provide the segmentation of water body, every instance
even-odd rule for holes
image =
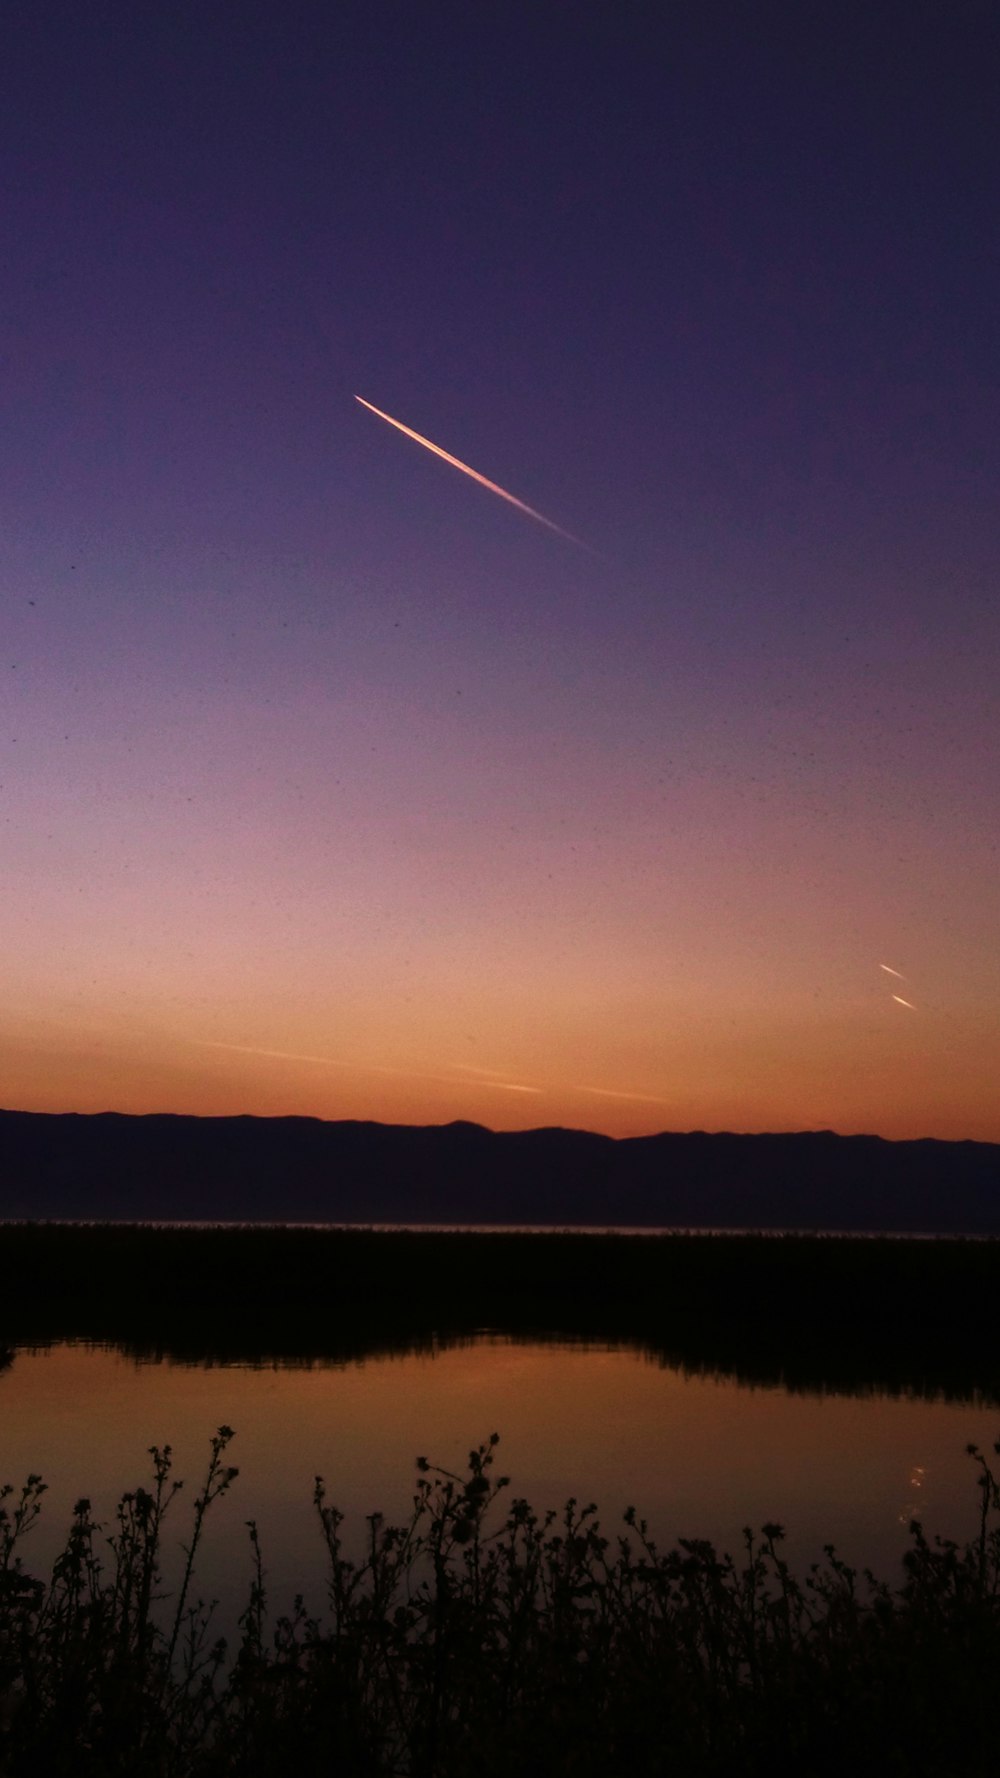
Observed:
[[[74,1501],[85,1493],[106,1522],[121,1491],[149,1479],[148,1446],[170,1443],[187,1486],[173,1509],[172,1543],[182,1538],[212,1432],[224,1422],[236,1429],[230,1455],[241,1476],[216,1509],[199,1575],[203,1594],[223,1596],[230,1621],[249,1577],[246,1519],[258,1520],[274,1608],[287,1609],[295,1592],[322,1608],[324,1572],[311,1503],[314,1476],[325,1476],[329,1498],[347,1514],[347,1535],[359,1543],[367,1514],[378,1509],[392,1521],[408,1515],[417,1455],[461,1471],[469,1446],[500,1432],[497,1467],[536,1508],[560,1507],[571,1494],[598,1504],[605,1533],[616,1535],[625,1506],[635,1504],[662,1545],[701,1536],[738,1555],[742,1527],[776,1519],[788,1528],[788,1554],[803,1571],[829,1541],[845,1559],[896,1579],[911,1517],[958,1539],[973,1534],[978,1497],[966,1443],[990,1447],[1000,1431],[1000,1408],[979,1401],[793,1391],[687,1372],[630,1348],[484,1337],[448,1346],[312,1365],[189,1364],[138,1359],[119,1350],[66,1342],[38,1351],[19,1349],[0,1378],[0,1482],[40,1472],[49,1484],[44,1515],[24,1550],[28,1570],[43,1573],[62,1541]]]

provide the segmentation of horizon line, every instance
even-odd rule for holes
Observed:
[[[747,1141],[799,1137],[825,1137],[840,1141],[874,1141],[887,1144],[938,1143],[942,1145],[1000,1147],[1000,1138],[923,1136],[888,1137],[871,1130],[841,1131],[826,1126],[757,1130],[693,1127],[682,1129],[665,1128],[638,1135],[613,1136],[603,1131],[565,1124],[544,1124],[498,1130],[474,1120],[458,1117],[439,1123],[414,1124],[371,1118],[346,1117],[330,1118],[311,1113],[267,1113],[245,1112],[205,1113],[179,1111],[122,1111],[109,1107],[99,1111],[49,1111],[0,1105],[0,1116],[97,1118],[108,1117],[138,1121],[155,1118],[176,1118],[198,1123],[241,1122],[251,1121],[273,1123],[309,1122],[329,1125],[352,1124],[392,1130],[431,1131],[464,1128],[499,1138],[557,1132],[591,1137],[595,1140],[618,1143],[656,1140],[662,1137],[726,1137]]]

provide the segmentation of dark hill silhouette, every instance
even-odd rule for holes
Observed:
[[[765,1135],[678,1133],[620,1140],[562,1128],[497,1134],[470,1122],[426,1127],[294,1118],[85,1115],[0,1111],[0,1219],[254,1221],[863,1230],[1000,1234],[1000,1144],[927,1140],[901,1141],[818,1132]]]

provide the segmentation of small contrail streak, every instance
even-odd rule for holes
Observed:
[[[458,1080],[451,1074],[430,1073],[422,1070],[381,1065],[368,1062],[351,1062],[338,1058],[206,1040],[191,1040],[198,1047],[223,1050],[240,1054],[304,1063],[361,1073],[369,1073],[411,1079],[429,1080],[458,1087],[470,1087],[472,1083]],[[533,1094],[541,1094],[541,1088],[496,1080],[484,1084],[503,1090]]]
[[[901,972],[890,966],[880,962],[879,968],[885,972],[900,980],[907,980],[906,976]]]
[[[518,1083],[508,1076],[498,1071],[465,1064],[449,1063],[448,1065],[460,1073],[472,1075],[485,1086],[518,1092],[541,1093],[543,1089],[535,1086]]]
[[[604,1089],[586,1085],[578,1085],[575,1090],[580,1092],[618,1099],[634,1101],[642,1103],[665,1105],[670,1103],[665,1099],[648,1095],[609,1089]]]
[[[892,997],[894,1001],[912,1010],[916,1010],[915,1005],[897,994],[893,994]]]
[[[236,1044],[219,1041],[190,1039],[198,1047],[218,1049],[236,1053],[275,1059],[297,1061],[337,1068],[350,1069],[354,1064],[335,1058]],[[381,1068],[374,1071],[392,1073],[396,1070]]]
[[[511,1080],[509,1076],[499,1071],[466,1064],[451,1063],[447,1064],[462,1073],[467,1073],[494,1080]]]
[[[563,538],[588,551],[591,547],[549,519],[439,446],[406,425],[390,416],[357,394],[354,399],[364,407],[419,444],[484,487]]]

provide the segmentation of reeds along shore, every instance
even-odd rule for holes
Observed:
[[[0,1225],[0,1346],[41,1345],[69,1337],[192,1362],[339,1359],[458,1340],[489,1330],[515,1337],[583,1339],[638,1346],[666,1363],[810,1389],[907,1391],[1000,1401],[994,1306],[1000,1298],[1000,1241],[733,1235],[621,1235],[343,1230],[253,1225],[215,1227],[27,1224]]]
[[[287,1615],[271,1618],[266,1563],[254,1523],[248,1523],[249,1582],[235,1648],[213,1640],[212,1613],[197,1597],[197,1562],[216,1501],[236,1483],[227,1426],[213,1438],[208,1468],[182,1528],[169,1448],[152,1451],[152,1479],[123,1497],[113,1527],[102,1532],[82,1499],[49,1581],[25,1571],[25,1539],[42,1507],[44,1484],[34,1476],[0,1510],[0,1768],[8,1778],[262,1778],[338,1774],[390,1778],[509,1778],[509,1774],[701,1778],[904,1773],[913,1778],[981,1778],[996,1771],[994,1696],[1000,1645],[1000,1495],[992,1458],[969,1447],[981,1504],[979,1533],[966,1547],[931,1539],[914,1523],[899,1589],[847,1568],[831,1547],[803,1580],[784,1563],[780,1525],[749,1531],[736,1559],[696,1541],[660,1552],[633,1510],[616,1536],[603,1532],[592,1507],[570,1500],[561,1514],[538,1514],[495,1472],[496,1435],[470,1452],[467,1472],[455,1475],[419,1460],[410,1521],[397,1526],[369,1517],[365,1555],[354,1562],[344,1552],[341,1517],[317,1478],[314,1499],[324,1567],[318,1609],[297,1599]],[[180,1580],[165,1597],[161,1559],[176,1526],[184,1543]]]

